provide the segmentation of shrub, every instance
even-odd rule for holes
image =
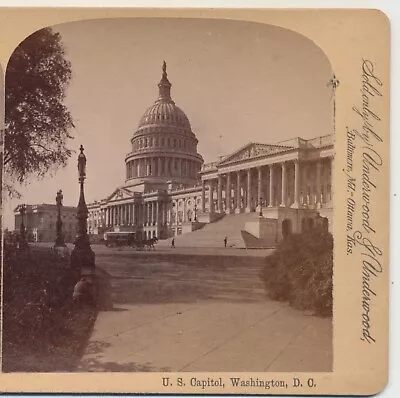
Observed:
[[[21,252],[13,250],[4,250],[3,281],[3,371],[42,371],[71,370],[79,356],[80,352],[88,337],[96,315],[95,311],[91,309],[78,309],[72,303],[72,292],[79,275],[76,270],[66,267],[60,260],[53,251],[32,251]],[[29,358],[34,358],[34,362],[28,365]]]
[[[333,259],[333,242],[332,235],[322,228],[316,228],[301,234],[293,234],[279,244],[275,252],[266,259],[267,263],[262,272],[261,277],[264,282],[268,296],[275,300],[287,301],[294,307],[313,311],[317,314],[323,316],[332,314],[332,281]]]

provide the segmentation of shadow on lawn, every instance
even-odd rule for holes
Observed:
[[[156,256],[131,256],[125,253],[115,253],[114,255],[106,254],[98,254],[96,258],[97,265],[108,271],[112,287],[114,304],[149,304],[172,303],[187,303],[208,300],[244,303],[250,303],[266,300],[265,289],[258,275],[265,264],[265,259],[261,258],[217,256],[164,255]]]

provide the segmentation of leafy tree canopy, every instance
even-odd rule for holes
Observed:
[[[67,148],[67,141],[72,137],[69,132],[74,125],[71,114],[63,102],[65,97],[65,91],[71,79],[71,64],[65,57],[65,50],[59,33],[55,33],[49,28],[45,28],[34,33],[23,41],[12,54],[7,67],[5,79],[5,126],[4,149],[4,165],[6,173],[15,181],[22,183],[30,176],[42,177],[54,167],[65,166],[72,151]]]

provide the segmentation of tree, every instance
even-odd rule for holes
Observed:
[[[72,117],[64,102],[66,89],[71,79],[71,63],[65,59],[65,49],[62,43],[60,34],[54,32],[49,28],[44,28],[34,33],[20,43],[10,58],[6,71],[5,82],[5,123],[4,146],[4,165],[5,171],[12,181],[22,183],[31,175],[42,177],[53,168],[66,165],[68,159],[71,155],[71,151],[67,147],[67,140],[73,138],[69,133],[70,129],[74,127]]]

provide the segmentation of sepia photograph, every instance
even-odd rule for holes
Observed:
[[[157,18],[113,18],[64,23],[35,31],[15,48],[5,71],[5,99],[3,224],[4,256],[2,372],[329,372],[333,370],[332,292],[334,211],[332,177],[335,153],[335,93],[340,83],[324,51],[305,36],[277,26],[230,20]],[[261,378],[231,379],[230,383],[266,387],[268,374]],[[223,383],[217,378],[189,379],[195,385]]]

